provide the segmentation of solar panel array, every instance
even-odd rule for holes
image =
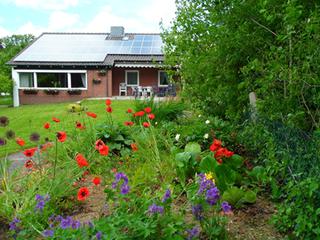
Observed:
[[[44,34],[28,48],[13,60],[15,61],[58,62],[103,62],[107,54],[153,55],[162,54],[162,48],[163,44],[160,35],[152,34],[146,34],[130,35],[130,37],[126,37],[121,40],[106,40],[106,34]]]

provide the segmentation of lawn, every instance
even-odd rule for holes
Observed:
[[[22,106],[17,108],[8,107],[10,108],[0,108],[0,116],[7,116],[10,122],[8,128],[0,128],[0,137],[4,136],[7,130],[11,129],[15,132],[16,136],[23,138],[26,142],[26,148],[35,145],[29,139],[31,133],[37,132],[41,136],[45,136],[46,129],[43,126],[47,121],[52,125],[56,124],[52,121],[52,117],[60,118],[61,122],[59,124],[60,128],[69,131],[75,126],[75,122],[80,119],[78,113],[72,113],[67,111],[67,106],[71,103],[59,103],[57,104],[31,105]],[[88,111],[96,113],[99,116],[95,119],[91,119],[95,124],[105,120],[106,113],[104,100],[91,100],[89,101],[83,101],[82,105],[86,107]],[[133,100],[127,100],[125,101],[113,101],[113,110],[114,108],[113,116],[116,121],[122,122],[127,120],[126,111],[133,104]],[[0,148],[0,157],[5,155],[6,152],[11,153],[18,151],[17,144],[13,141],[9,141],[6,146]],[[45,141],[42,137],[41,142]]]
[[[11,106],[12,104],[12,98],[9,96],[0,96],[0,108],[2,104],[3,105],[7,105]]]

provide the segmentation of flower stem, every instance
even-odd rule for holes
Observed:
[[[57,162],[58,148],[58,142],[56,137],[55,142],[55,154],[54,167],[53,172],[54,170],[53,175],[53,182],[54,182],[56,174],[56,168]]]

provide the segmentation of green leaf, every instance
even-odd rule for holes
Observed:
[[[243,202],[246,203],[255,203],[256,201],[256,193],[250,190],[246,191],[244,196],[243,198]]]
[[[175,159],[176,165],[179,167],[184,168],[182,167],[187,166],[189,161],[191,157],[191,154],[187,152],[184,152],[176,154]]]
[[[200,171],[204,173],[213,172],[216,166],[217,166],[217,162],[216,161],[212,156],[208,155],[202,159],[200,163]]]
[[[230,159],[225,161],[227,165],[231,165],[234,168],[240,168],[242,165],[244,160],[243,159],[240,155],[234,154]]]
[[[113,140],[116,141],[123,141],[126,139],[120,134]]]
[[[188,143],[185,147],[185,152],[200,153],[201,151],[201,147],[198,143],[194,142],[192,142]]]
[[[237,187],[233,187],[227,190],[223,193],[222,198],[223,201],[227,201],[229,203],[233,206],[237,206],[237,203],[243,198],[245,194],[244,190],[241,189]]]

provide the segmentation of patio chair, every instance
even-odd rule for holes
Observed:
[[[120,83],[119,86],[119,96],[123,96],[122,94],[124,93],[124,96],[128,96],[127,95],[127,87],[125,83]]]

